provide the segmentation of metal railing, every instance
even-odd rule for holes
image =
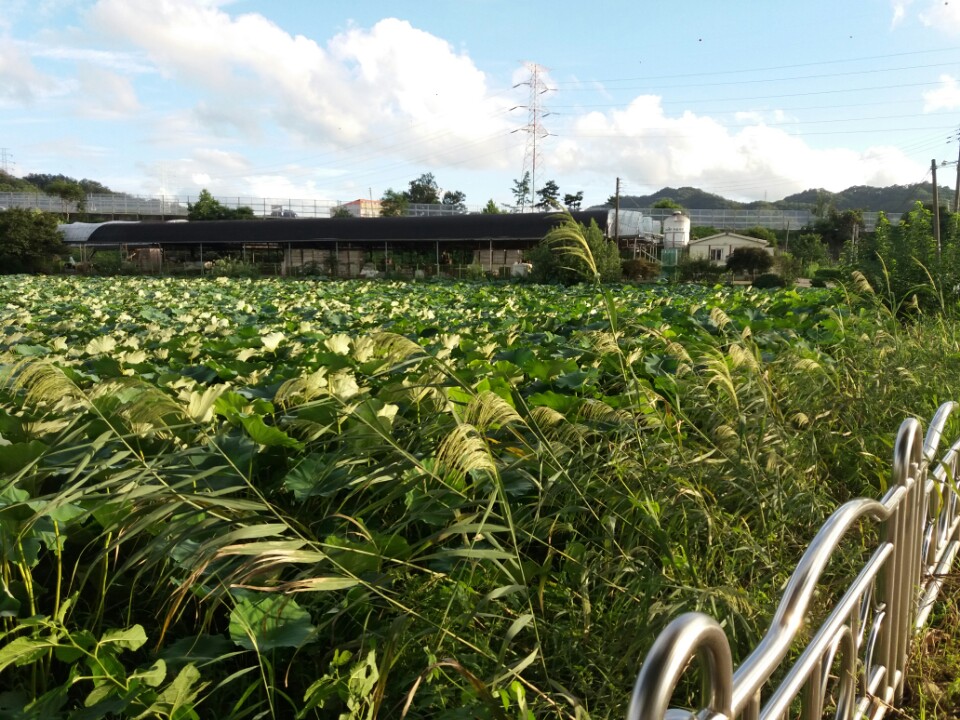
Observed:
[[[797,230],[815,221],[815,215],[809,210],[782,210],[766,209],[695,209],[683,210],[694,226],[712,226],[722,230],[741,230],[757,226],[778,230]],[[122,194],[89,194],[84,202],[82,212],[96,215],[174,218],[186,218],[188,205],[199,198],[191,196],[156,196],[146,197]],[[250,207],[256,216],[316,218],[330,217],[343,203],[325,200],[216,196],[216,200],[226,208]],[[0,209],[18,207],[31,208],[58,213],[78,213],[77,203],[66,203],[59,197],[42,193],[20,192],[0,192]],[[451,205],[434,204],[409,204],[407,215],[428,216],[459,214],[463,211]],[[623,208],[638,211],[659,221],[671,216],[673,210],[664,208]],[[878,212],[863,212],[865,230],[872,231],[876,223]],[[898,223],[901,213],[887,213],[888,220],[893,224]],[[480,207],[467,207],[468,212],[478,212]]]
[[[125,194],[88,194],[79,208],[77,202],[65,201],[58,196],[32,192],[0,192],[0,209],[15,208],[27,208],[58,213],[74,213],[81,212],[94,215],[176,218],[186,218],[189,204],[196,202],[200,198],[193,196],[160,196],[144,197]],[[337,201],[281,198],[262,198],[235,196],[216,196],[216,200],[224,207],[234,209],[241,207],[250,207],[256,216],[286,218],[328,218],[343,204]],[[440,216],[461,214],[463,210],[451,205],[435,204],[409,204],[407,215],[424,216]]]
[[[705,226],[734,231],[759,226],[775,230],[784,230],[797,231],[806,226],[811,225],[818,219],[812,210],[784,210],[767,208],[759,209],[699,209],[693,208],[682,211],[690,218],[692,226]],[[659,221],[671,216],[674,211],[668,208],[630,208],[640,212]],[[875,228],[879,213],[875,211],[866,211],[862,213],[865,231],[872,232]],[[898,223],[902,213],[884,213],[893,226]]]
[[[911,418],[902,422],[895,444],[891,486],[881,501],[860,498],[845,503],[822,526],[792,574],[770,626],[758,645],[734,672],[730,647],[719,622],[702,613],[688,613],[675,619],[658,637],[645,660],[633,690],[627,720],[675,720],[694,717],[704,720],[754,720],[793,717],[798,709],[803,720],[820,720],[828,709],[840,720],[863,718],[878,720],[901,700],[912,637],[923,627],[960,547],[960,517],[955,479],[960,439],[935,460],[947,419],[959,405],[951,402],[939,407],[924,440],[919,422]],[[879,525],[871,554],[858,575],[804,647],[793,648],[822,573],[846,534],[869,520]],[[668,708],[675,689],[696,657],[703,683],[701,706],[696,712]],[[793,665],[783,663],[792,648],[800,652]]]

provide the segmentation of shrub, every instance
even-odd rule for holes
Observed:
[[[764,273],[755,278],[752,283],[753,287],[764,289],[784,287],[786,283],[782,277],[775,273]]]
[[[527,259],[534,265],[529,278],[535,283],[557,283],[567,285],[593,280],[592,271],[582,256],[582,249],[578,244],[580,240],[568,244],[570,232],[575,233],[580,237],[592,256],[600,282],[615,282],[621,278],[621,261],[616,243],[605,238],[595,221],[585,227],[566,216],[567,220],[552,232],[537,246],[527,253]]]
[[[210,270],[211,274],[218,277],[258,277],[260,273],[256,265],[245,261],[241,259],[236,259],[228,257],[224,257],[214,261]]]
[[[641,258],[625,259],[622,264],[622,273],[625,278],[635,280],[643,280],[655,278],[660,273],[660,264],[653,261],[647,260]]]
[[[827,282],[842,282],[847,278],[847,274],[842,268],[818,268],[813,275],[814,278]]]
[[[734,249],[725,262],[727,269],[735,273],[755,275],[757,273],[764,273],[772,267],[773,259],[770,253],[760,248],[742,247]]]
[[[801,261],[793,256],[791,253],[784,252],[779,254],[775,257],[773,267],[775,272],[781,276],[787,285],[792,285],[795,281],[803,272],[803,265]]]
[[[51,269],[55,258],[58,254],[66,251],[60,235],[56,215],[22,208],[13,208],[5,211],[0,211],[0,273],[11,273],[45,271]]]
[[[716,282],[725,272],[725,268],[721,266],[717,266],[711,261],[705,258],[699,259],[693,259],[685,258],[677,265],[678,275],[680,280],[686,282]]]

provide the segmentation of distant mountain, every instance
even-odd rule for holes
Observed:
[[[660,201],[673,201],[686,208],[709,209],[730,209],[744,207],[744,204],[724,198],[718,195],[706,192],[697,188],[689,187],[674,188],[666,187],[650,195],[640,196],[620,196],[620,207],[624,209],[639,208],[650,208]],[[605,205],[611,208],[614,204],[615,197],[610,197]]]
[[[909,212],[918,201],[926,205],[932,205],[933,199],[932,186],[928,183],[917,183],[909,185],[897,185],[880,188],[868,186],[854,186],[838,193],[832,193],[821,190],[807,190],[785,198],[780,203],[814,208],[818,202],[818,196],[824,198],[839,211],[860,209],[866,211]],[[939,190],[941,204],[952,206],[954,192],[952,188],[941,186]]]
[[[855,209],[866,211],[883,211],[891,213],[902,213],[910,211],[915,203],[932,204],[932,188],[928,182],[908,185],[897,185],[881,188],[866,186],[854,186],[840,192],[834,193],[821,189],[809,189],[773,202],[757,201],[746,203],[730,200],[718,195],[690,187],[672,188],[666,187],[650,195],[636,196],[620,196],[620,207],[626,209],[636,208],[640,209],[653,207],[658,201],[671,200],[685,208],[698,209],[747,209],[770,208],[785,210],[815,209],[819,206],[825,209],[834,208],[839,211]],[[954,188],[940,186],[940,204],[953,206]],[[616,198],[612,197],[601,207],[613,207]]]

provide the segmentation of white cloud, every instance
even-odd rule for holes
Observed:
[[[944,74],[939,77],[940,85],[936,89],[929,91],[923,93],[924,105],[923,112],[932,112],[943,109],[950,110],[960,108],[960,85],[955,77]]]
[[[295,182],[297,168],[291,174],[286,171],[282,174],[259,175],[246,178],[247,184],[253,197],[284,199],[296,199],[316,197],[323,194],[323,190],[313,181],[301,182]]]
[[[0,39],[0,103],[9,102],[17,104],[27,104],[31,102],[39,95],[51,90],[54,84],[51,79],[41,73],[33,66],[21,47],[8,36],[2,35]]]
[[[956,0],[951,4],[942,0],[927,0],[926,8],[918,14],[923,25],[934,28],[946,34],[955,35],[960,34],[960,3]]]
[[[131,116],[141,108],[135,90],[129,78],[83,63],[78,69],[80,114],[87,117],[102,119],[118,119]]]
[[[255,137],[254,123],[273,121],[304,142],[327,143],[368,152],[386,149],[425,165],[464,158],[463,143],[470,144],[470,156],[487,167],[503,160],[502,135],[508,124],[504,99],[490,99],[486,78],[467,56],[456,52],[447,42],[397,19],[383,19],[370,29],[352,28],[334,37],[325,48],[307,37],[291,35],[259,14],[230,16],[215,2],[132,0],[100,0],[90,14],[89,22],[145,53],[165,78],[200,89],[217,113],[198,111],[198,117],[210,127],[222,130],[227,126],[243,137]]]
[[[87,48],[74,47],[62,44],[49,46],[34,44],[31,48],[31,56],[39,58],[70,62],[77,62],[101,66],[125,73],[148,73],[153,72],[153,67],[134,55],[127,53],[98,50]]]
[[[216,174],[236,175],[248,172],[250,168],[249,163],[245,157],[239,153],[210,149],[203,149],[195,151],[194,160],[208,170]]]
[[[816,150],[810,147],[800,138],[759,122],[735,129],[727,128],[716,120],[686,112],[679,116],[666,116],[657,96],[640,96],[624,109],[604,114],[596,112],[578,118],[573,131],[579,145],[576,152],[570,150],[560,157],[577,158],[562,169],[567,174],[593,170],[627,177],[633,187],[655,188],[665,186],[695,185],[733,198],[756,199],[769,189],[776,197],[812,187],[840,190],[855,184],[892,184],[912,175],[922,175],[922,169],[894,148],[874,148],[863,152],[841,149]],[[741,119],[751,120],[749,113]]]
[[[893,0],[892,4],[893,8],[893,16],[891,22],[891,27],[896,27],[903,22],[906,16],[907,9],[914,0]]]

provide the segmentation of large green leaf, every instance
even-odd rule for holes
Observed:
[[[274,594],[263,594],[253,598],[245,598],[239,601],[230,614],[229,633],[232,640],[238,645],[246,649],[255,649],[262,652],[279,648],[299,648],[310,639],[315,629],[311,623],[309,613],[297,604],[292,598]]]
[[[48,448],[46,444],[38,440],[33,440],[28,442],[0,445],[0,474],[10,476],[15,475],[43,455]]]
[[[291,437],[277,427],[266,425],[261,416],[254,415],[241,417],[241,422],[244,428],[253,440],[262,445],[270,447],[283,447],[295,449],[301,449],[303,446],[301,442]]]

